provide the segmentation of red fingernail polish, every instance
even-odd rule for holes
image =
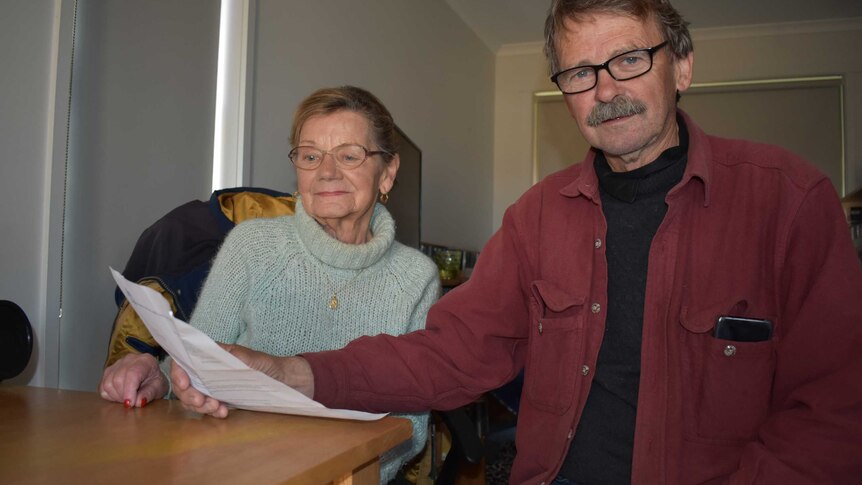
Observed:
[[[140,408],[141,406],[141,408],[146,406],[147,404],[147,399],[145,398],[141,398]]]
[[[128,409],[129,408],[131,408],[131,401],[129,399],[125,399],[123,405],[124,403],[124,407]]]

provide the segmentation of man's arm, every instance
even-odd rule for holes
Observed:
[[[846,223],[835,193],[826,179],[813,188],[801,205],[785,246],[786,254],[776,256],[784,267],[780,286],[781,326],[776,327],[776,365],[770,414],[759,433],[759,439],[745,447],[738,471],[729,477],[729,483],[783,484],[796,483],[857,483],[862,473],[862,387],[859,383],[862,367],[862,271],[848,235]]]
[[[514,378],[523,366],[528,334],[528,298],[523,285],[531,263],[520,240],[516,212],[510,208],[500,229],[483,249],[470,279],[447,294],[432,306],[426,321],[426,329],[396,337],[381,335],[356,339],[343,350],[303,354],[313,370],[315,399],[329,407],[396,412],[414,412],[432,409],[451,409],[470,402],[488,390],[496,388]]]
[[[432,409],[452,409],[472,401],[488,390],[499,387],[514,378],[524,366],[529,328],[529,283],[538,255],[525,249],[524,237],[536,237],[535,215],[517,204],[507,211],[501,228],[486,245],[468,282],[451,291],[430,308],[425,329],[399,336],[381,335],[357,338],[341,350],[302,354],[305,360],[281,359],[232,347],[232,352],[251,366],[297,389],[328,407],[380,412],[417,412]],[[194,411],[224,414],[216,403],[207,404],[203,396],[184,394],[187,385],[181,373],[173,378],[174,392]]]

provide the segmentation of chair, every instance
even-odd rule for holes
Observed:
[[[179,319],[188,320],[196,303],[200,289],[209,271],[212,261],[229,230],[241,221],[259,217],[274,217],[294,214],[294,198],[289,194],[262,188],[241,187],[220,190],[213,193],[208,201],[193,200],[172,210],[145,230],[139,238],[122,273],[128,280],[150,287],[164,296]],[[128,353],[149,353],[160,358],[165,354],[152,337],[141,320],[125,300],[118,288],[114,295],[119,310],[114,321],[105,366],[109,366]]]
[[[33,342],[32,327],[24,311],[14,302],[3,300],[0,303],[0,381],[18,376],[28,365],[32,352]]]
[[[468,466],[481,464],[485,454],[484,448],[475,418],[468,413],[468,407],[462,407],[448,411],[433,411],[435,415],[443,422],[448,429],[451,437],[451,446],[436,476],[433,477],[436,485],[453,485],[459,475],[463,474],[463,470]]]
[[[487,418],[488,423],[485,429],[484,441],[486,458],[489,465],[486,470],[489,483],[507,480],[514,459],[515,449],[514,445],[521,394],[523,386],[523,370],[513,380],[501,387],[488,393],[487,398],[488,409]]]

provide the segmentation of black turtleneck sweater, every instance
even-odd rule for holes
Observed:
[[[560,474],[580,485],[626,484],[631,482],[633,446],[641,361],[642,327],[649,251],[652,240],[667,211],[665,198],[669,190],[681,180],[687,160],[688,135],[682,120],[678,119],[680,145],[666,150],[653,162],[630,172],[614,173],[601,151],[595,158],[594,166],[598,176],[603,213],[607,222],[606,253],[608,268],[608,296],[605,332],[588,398]]]

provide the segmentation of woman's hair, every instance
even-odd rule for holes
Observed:
[[[565,29],[565,19],[578,19],[586,14],[595,13],[608,13],[625,15],[645,21],[657,20],[665,40],[669,42],[669,48],[678,59],[686,57],[694,49],[687,23],[668,0],[553,0],[545,24],[545,43],[544,52],[550,64],[551,75],[561,70],[557,51],[559,36]]]
[[[398,151],[394,121],[390,113],[378,98],[366,90],[353,86],[344,86],[333,88],[323,88],[314,92],[301,102],[294,115],[290,141],[293,146],[297,145],[302,127],[307,120],[314,116],[331,114],[343,110],[355,112],[364,116],[368,121],[378,150],[388,152],[381,157],[388,163]],[[375,147],[366,147],[373,150]]]

